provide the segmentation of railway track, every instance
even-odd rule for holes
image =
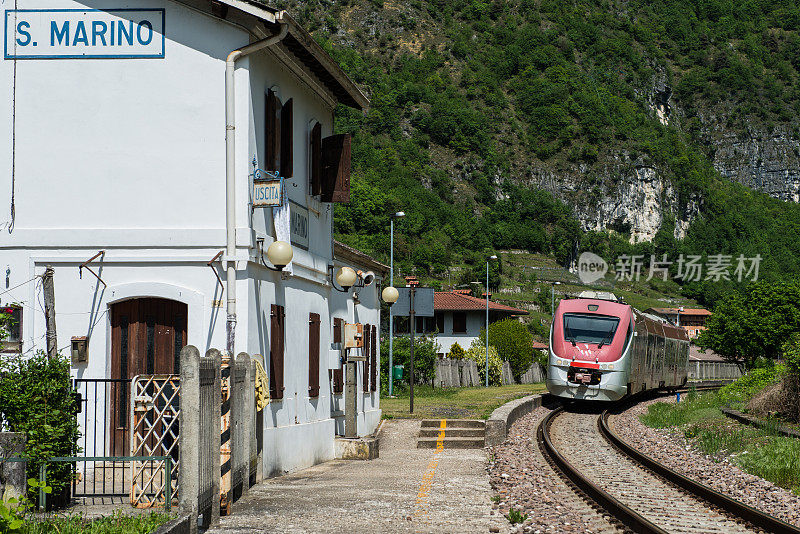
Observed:
[[[538,429],[538,440],[544,455],[576,489],[602,508],[627,530],[639,533],[736,533],[767,532],[800,534],[800,529],[732,499],[677,473],[632,449],[613,433],[608,424],[609,413],[571,405],[557,408],[543,420]]]

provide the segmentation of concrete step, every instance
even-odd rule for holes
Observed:
[[[442,441],[443,447],[449,449],[466,449],[483,448],[485,443],[484,438],[446,437]],[[433,449],[437,448],[438,442],[438,438],[424,437],[420,437],[417,444],[417,448],[429,448]]]
[[[446,419],[446,428],[474,428],[485,429],[485,420],[461,419]],[[432,427],[436,428],[440,428],[441,424],[441,419],[426,419],[421,421],[421,428],[428,428]]]
[[[453,428],[447,427],[445,430],[445,437],[470,437],[483,438],[485,435],[485,429],[481,428]],[[419,437],[438,437],[440,430],[439,428],[430,427],[420,428]]]

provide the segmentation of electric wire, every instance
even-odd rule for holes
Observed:
[[[0,296],[1,296],[12,291],[33,281],[41,278],[41,275],[37,275],[37,276],[9,289],[6,290],[2,292],[0,292]]]

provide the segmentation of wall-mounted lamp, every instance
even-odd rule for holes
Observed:
[[[329,278],[334,289],[340,292],[348,292],[352,287],[361,288],[371,285],[375,280],[375,274],[371,271],[356,271],[350,267],[346,266],[341,267],[334,275],[335,266],[329,264],[328,269]]]
[[[273,271],[280,272],[292,261],[293,255],[293,249],[289,243],[282,241],[275,241],[271,243],[267,250],[267,258],[274,267],[265,263],[263,259],[263,246],[264,238],[257,238],[259,253],[259,259],[262,265]]]

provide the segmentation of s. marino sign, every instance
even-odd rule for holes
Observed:
[[[165,9],[109,9],[105,10],[77,9],[11,9],[4,12],[4,58],[9,59],[87,58],[163,58],[165,53]]]

